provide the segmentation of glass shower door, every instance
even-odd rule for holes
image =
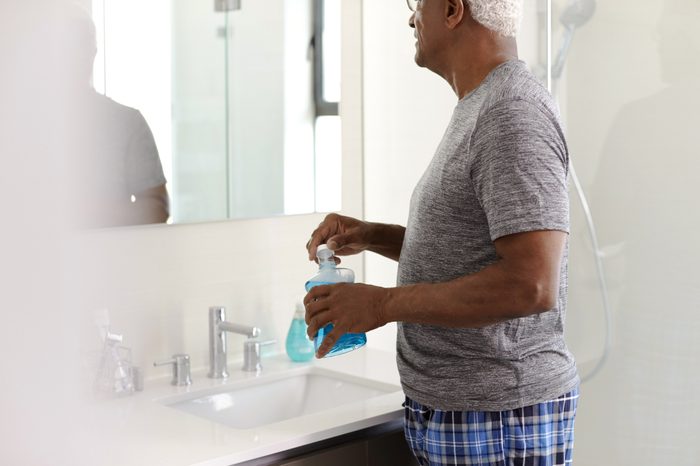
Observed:
[[[227,98],[229,89],[228,66],[228,49],[230,45],[229,16],[232,12],[215,10],[213,2],[203,2],[187,0],[172,0],[172,120],[174,129],[173,150],[173,183],[177,202],[173,214],[175,223],[210,221],[230,218],[229,197],[229,140],[228,125],[229,111]]]
[[[700,74],[700,40],[696,31],[700,15],[700,2],[689,0],[651,0],[643,2],[628,0],[551,1],[552,63],[558,50],[566,50],[564,65],[552,83],[564,117],[571,157],[590,205],[597,232],[597,245],[592,241],[584,210],[572,188],[572,222],[567,335],[583,376],[589,375],[605,352],[606,315],[596,268],[596,256],[601,259],[609,293],[610,345],[606,364],[582,386],[582,396],[577,419],[575,465],[696,465],[700,454],[698,418],[700,408],[697,393],[700,383],[700,277],[697,272],[700,244],[694,239],[700,226],[700,160],[696,135]]]

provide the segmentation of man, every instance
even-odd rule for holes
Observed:
[[[408,2],[413,11],[408,24],[416,31],[416,63],[440,75],[450,84],[459,100],[443,139],[412,196],[407,227],[366,222],[331,213],[316,229],[306,247],[312,260],[319,244],[325,243],[340,256],[371,251],[399,261],[397,288],[383,288],[362,284],[345,284],[314,287],[304,299],[309,336],[331,321],[335,326],[317,352],[321,358],[344,332],[365,332],[394,321],[398,322],[397,359],[405,401],[405,435],[420,464],[561,465],[572,462],[573,428],[579,381],[574,362],[563,340],[568,234],[567,149],[554,102],[517,56],[515,36],[521,9],[519,0],[426,0]]]
[[[76,202],[82,210],[79,224],[88,227],[103,227],[167,222],[169,215],[169,201],[165,178],[155,141],[147,122],[138,110],[122,105],[96,92],[91,84],[93,65],[97,50],[95,27],[89,15],[78,6],[67,5],[63,14],[71,53],[66,55],[70,61],[65,68],[68,93],[74,116],[72,133],[76,141],[76,163],[81,169],[80,185],[76,189],[78,198]]]

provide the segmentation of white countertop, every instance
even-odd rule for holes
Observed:
[[[240,371],[241,361],[229,361],[229,377],[226,381],[208,379],[204,370],[192,371],[193,384],[187,387],[176,387],[169,384],[169,377],[147,382],[143,391],[127,397],[100,401],[91,405],[88,428],[100,440],[88,442],[93,457],[102,458],[100,464],[125,466],[148,465],[170,465],[227,466],[281,452],[359,430],[383,424],[401,418],[404,396],[400,389],[394,354],[370,348],[362,348],[351,353],[332,358],[312,361],[308,363],[293,363],[284,354],[263,358],[263,372],[258,376]],[[398,391],[364,401],[341,405],[332,409],[256,428],[236,429],[168,407],[160,402],[165,398],[234,383],[243,379],[268,376],[293,369],[312,366],[395,385]]]

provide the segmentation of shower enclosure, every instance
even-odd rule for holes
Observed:
[[[544,78],[560,104],[572,159],[582,190],[586,193],[597,235],[592,237],[586,213],[572,182],[571,199],[572,206],[567,337],[583,376],[592,375],[583,385],[577,423],[574,465],[697,465],[700,454],[698,418],[700,406],[696,392],[700,387],[700,279],[696,269],[700,256],[700,245],[695,238],[700,227],[700,154],[695,132],[700,94],[700,39],[696,31],[700,15],[700,3],[694,0],[577,0],[539,1],[538,7],[546,19],[543,31],[550,61]],[[604,301],[603,290],[609,292],[608,306]],[[600,260],[605,287],[601,290]]]

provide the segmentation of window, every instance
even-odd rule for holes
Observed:
[[[320,212],[338,211],[341,207],[341,128],[339,112],[340,90],[340,44],[340,0],[314,0],[314,35],[313,39],[314,53],[315,149],[315,211]],[[335,176],[327,176],[330,172]]]

